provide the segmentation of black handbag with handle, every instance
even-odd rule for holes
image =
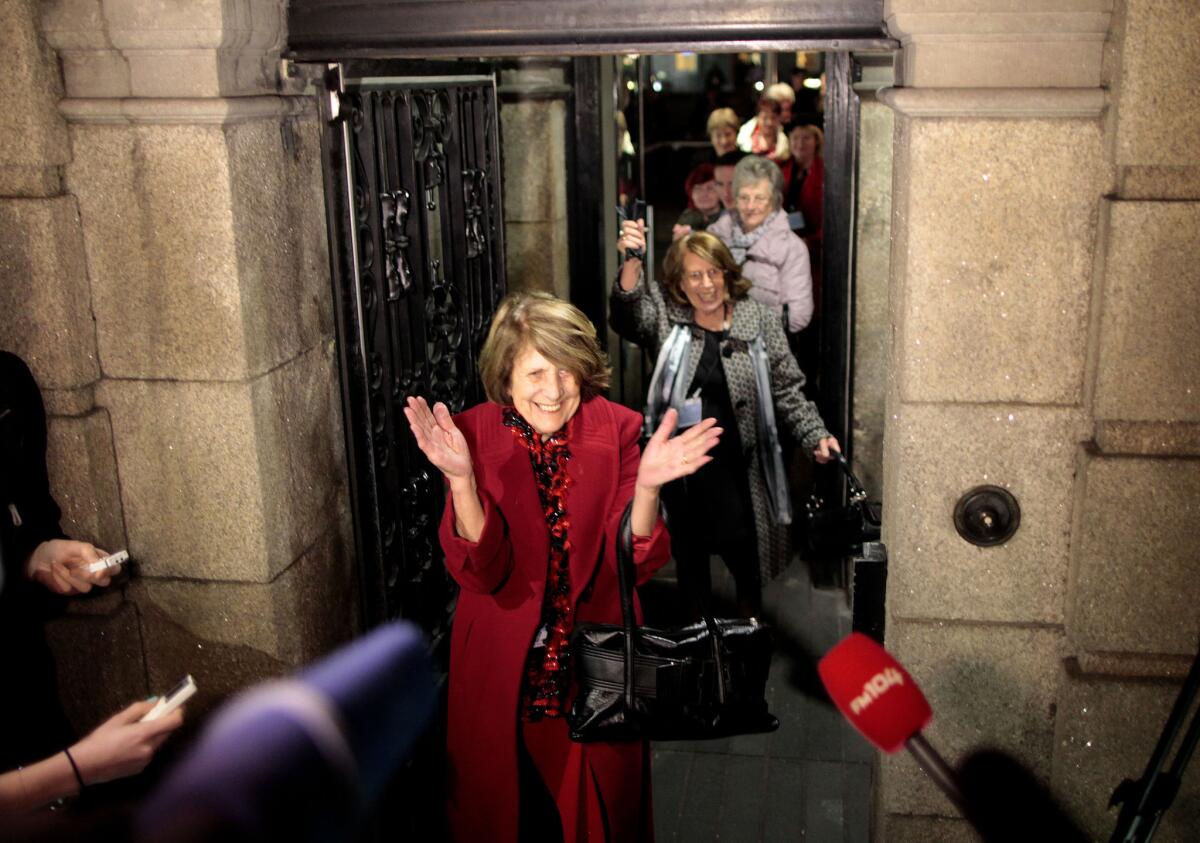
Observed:
[[[631,740],[691,740],[777,730],[779,722],[767,709],[765,692],[773,646],[771,630],[758,619],[706,619],[681,628],[661,629],[635,625],[633,599],[634,571],[630,504],[622,516],[616,555],[623,624],[580,624],[571,637],[578,691],[567,718],[572,740],[580,742]]]
[[[866,492],[852,471],[844,455],[834,451],[835,460],[845,474],[848,491],[848,500],[846,506],[832,506],[814,492],[807,503],[805,514],[807,551],[810,559],[840,559],[857,553],[865,542],[878,541],[881,533],[881,509],[879,504],[868,502]]]

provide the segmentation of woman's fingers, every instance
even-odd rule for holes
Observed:
[[[168,714],[146,723],[145,736],[160,743],[172,732],[179,728],[183,722],[183,709],[178,708]]]
[[[717,420],[713,417],[709,417],[690,427],[680,434],[679,438],[685,441],[701,438],[706,435],[709,431],[715,427]]]
[[[449,434],[454,434],[458,432],[457,428],[447,407],[444,403],[440,402],[434,405],[433,412],[434,419],[439,428]]]
[[[664,442],[670,438],[675,428],[678,417],[678,412],[673,408],[669,408],[663,415],[661,422],[651,438],[658,443]]]
[[[439,427],[427,404],[424,399],[409,397],[408,406],[403,409],[419,449],[429,457],[431,449],[435,447],[434,436]]]
[[[424,398],[419,397],[409,397],[408,402],[408,406],[413,412],[417,419],[424,428],[428,429],[435,424],[434,416],[430,409],[428,404]]]
[[[699,449],[705,451],[715,445],[724,430],[716,427],[716,418],[707,418],[683,432],[676,438],[681,447],[691,450]]]
[[[826,463],[833,459],[833,452],[840,452],[840,447],[835,437],[827,437],[820,440],[814,452],[814,456],[819,463]]]
[[[626,221],[622,223],[620,236],[618,246],[623,249],[634,249],[643,248],[645,244],[644,221]]]
[[[415,422],[420,428],[427,440],[432,438],[434,434],[440,427],[435,413],[437,406],[432,411],[424,398],[416,397],[409,397],[405,415],[410,418],[410,422]]]

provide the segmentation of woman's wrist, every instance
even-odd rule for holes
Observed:
[[[637,536],[647,537],[652,535],[658,515],[659,487],[636,484],[632,502],[631,523],[632,533]]]
[[[448,477],[447,479],[451,494],[457,497],[464,495],[471,495],[476,494],[477,488],[473,471],[464,476],[458,477]]]
[[[638,281],[642,274],[641,261],[631,259],[624,262],[619,275],[619,284],[622,290],[626,292],[632,291],[637,285]]]

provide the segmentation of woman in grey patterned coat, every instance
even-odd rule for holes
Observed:
[[[827,462],[840,446],[826,428],[815,406],[802,392],[805,379],[789,349],[780,321],[773,311],[747,296],[750,285],[742,276],[728,248],[714,235],[699,231],[675,241],[664,262],[665,277],[661,284],[647,283],[640,258],[630,257],[625,260],[610,298],[611,325],[618,334],[650,351],[657,358],[646,415],[650,431],[668,406],[680,411],[680,427],[714,416],[725,432],[698,472],[663,488],[681,593],[692,617],[710,613],[711,582],[708,560],[711,553],[720,555],[736,581],[738,610],[748,617],[761,612],[761,587],[787,565],[790,504],[786,499],[787,481],[779,455],[776,418],[818,462]],[[644,222],[624,222],[618,249],[645,252]],[[760,406],[759,394],[770,394],[773,399]]]

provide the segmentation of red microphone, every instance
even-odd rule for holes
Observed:
[[[826,690],[839,710],[866,739],[882,751],[892,753],[906,747],[917,762],[961,812],[965,803],[955,775],[945,761],[924,738],[920,731],[932,720],[932,711],[926,699],[907,671],[879,644],[864,634],[852,633],[829,651],[819,662],[818,671]]]

